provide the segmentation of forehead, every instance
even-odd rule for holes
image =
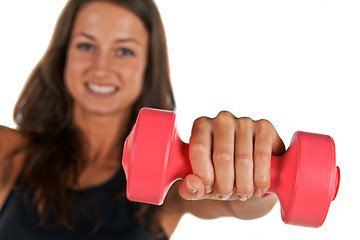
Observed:
[[[134,37],[145,40],[148,38],[148,33],[141,19],[133,13],[125,8],[110,2],[102,1],[96,1],[85,4],[79,11],[75,20],[73,30],[73,34],[81,32],[85,32],[98,38],[123,38]]]

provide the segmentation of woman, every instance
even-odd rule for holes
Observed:
[[[189,152],[193,172],[170,190],[163,206],[155,207],[127,201],[124,196],[125,180],[121,165],[122,145],[133,124],[140,108],[145,106],[173,110],[175,105],[169,77],[168,61],[164,31],[158,11],[152,0],[69,0],[60,17],[48,50],[33,72],[15,107],[14,117],[19,129],[15,130],[2,127],[0,133],[0,239],[82,239],[86,238],[113,239],[153,239],[157,237],[165,239],[171,236],[182,216],[187,212],[206,219],[228,216],[244,219],[258,218],[269,212],[277,201],[276,196],[266,194],[270,181],[270,155],[284,153],[284,145],[273,126],[265,120],[255,122],[248,118],[237,118],[228,112],[221,112],[214,119],[202,117],[194,121]]]

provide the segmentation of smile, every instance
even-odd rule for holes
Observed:
[[[104,95],[109,94],[116,92],[119,88],[115,86],[105,85],[103,85],[103,86],[91,83],[87,83],[85,84],[88,89],[95,93]]]

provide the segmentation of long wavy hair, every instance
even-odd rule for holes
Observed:
[[[139,110],[145,106],[171,110],[175,109],[175,103],[171,85],[170,78],[166,40],[163,24],[158,9],[152,0],[69,0],[58,20],[50,43],[46,52],[31,74],[19,98],[14,110],[14,120],[17,125],[17,129],[28,139],[25,149],[26,159],[22,174],[22,182],[26,191],[25,196],[31,196],[31,203],[38,208],[39,218],[39,225],[44,224],[48,214],[55,216],[56,226],[74,230],[74,226],[69,218],[71,214],[71,207],[68,203],[68,199],[71,195],[72,188],[77,182],[79,175],[86,166],[83,144],[84,139],[82,134],[73,122],[73,100],[66,89],[64,81],[64,68],[73,25],[78,12],[84,4],[96,1],[107,1],[128,9],[140,18],[147,29],[149,34],[148,62],[141,96],[134,104],[131,119],[127,127],[129,133],[135,121]],[[121,184],[121,191],[125,191],[125,178],[123,174],[123,180]],[[124,139],[119,139],[119,146],[123,145]]]

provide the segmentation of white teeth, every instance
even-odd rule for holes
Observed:
[[[116,91],[117,89],[117,87],[113,86],[102,86],[91,83],[87,83],[88,88],[94,92],[100,94],[109,94]]]

